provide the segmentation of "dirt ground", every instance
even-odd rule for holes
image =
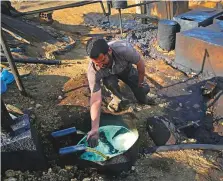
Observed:
[[[57,55],[56,58],[63,61],[62,65],[56,66],[21,64],[17,64],[20,75],[30,74],[22,77],[22,81],[30,97],[21,96],[14,82],[2,97],[6,104],[11,104],[30,114],[32,123],[37,129],[41,137],[43,144],[45,153],[53,170],[46,171],[45,174],[50,174],[55,171],[56,165],[50,158],[55,152],[48,137],[51,132],[62,127],[75,126],[83,131],[88,131],[90,127],[89,102],[90,97],[86,75],[86,71],[89,63],[85,50],[85,45],[88,38],[87,34],[104,33],[106,31],[94,26],[86,26],[85,19],[86,14],[102,13],[99,3],[87,6],[54,11],[53,16],[54,21],[52,25],[55,31],[62,32],[66,35],[72,37],[76,42],[75,47],[68,52],[62,55]],[[183,181],[189,180],[212,181],[223,180],[223,162],[222,153],[218,152],[195,150],[187,150],[185,151],[176,151],[146,155],[140,155],[135,165],[130,172],[124,173],[120,176],[112,178],[99,174],[94,175],[91,171],[87,176],[82,170],[78,170],[81,176],[77,174],[77,170],[69,167],[61,168],[64,172],[71,174],[69,176],[60,177],[55,177],[55,179],[44,177],[44,173],[36,175],[35,173],[23,172],[23,180],[30,178],[29,175],[35,175],[32,180],[118,180],[124,180],[128,181],[143,180]],[[145,126],[148,115],[161,115],[164,108],[162,105],[150,106],[144,106],[138,105],[132,97],[130,89],[123,86],[122,92],[127,92],[126,97],[132,99],[131,108],[119,115],[129,127],[137,127],[140,137],[140,149],[154,146],[154,144],[148,135]],[[155,95],[158,90],[160,85],[164,87],[187,78],[184,74],[174,69],[161,60],[155,60],[146,58],[146,77],[147,81],[151,87],[151,94]],[[69,2],[49,2],[43,1],[39,2],[35,1],[19,2],[13,2],[13,6],[20,11],[28,11],[64,4]],[[26,55],[31,56],[38,56],[37,52],[43,56],[48,50],[42,47],[42,43],[36,43],[37,47],[28,46]],[[135,8],[131,8],[123,11],[123,19],[131,19],[135,12]],[[105,95],[102,113],[106,115],[110,112],[106,109],[107,99]],[[117,10],[112,10],[112,17],[117,18]],[[29,16],[27,19],[37,21],[34,16]],[[7,179],[6,175],[3,179]]]

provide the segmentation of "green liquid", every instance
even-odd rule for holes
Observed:
[[[120,126],[104,126],[99,128],[99,141],[98,146],[94,148],[96,150],[100,152],[109,157],[113,157],[117,155],[121,154],[128,150],[136,141],[138,137],[136,134],[124,127]],[[86,160],[97,162],[101,161],[105,161],[105,158],[101,156],[96,153],[90,152],[86,152],[82,154],[80,158]],[[83,144],[88,147],[89,146],[86,140],[85,136],[79,143],[79,144]]]

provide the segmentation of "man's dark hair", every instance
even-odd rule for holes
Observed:
[[[88,40],[86,47],[86,51],[90,58],[98,58],[100,54],[100,53],[105,54],[107,54],[109,50],[109,47],[106,41],[102,38],[90,38],[92,39]]]

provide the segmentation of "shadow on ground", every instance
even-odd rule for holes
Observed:
[[[176,128],[187,125],[191,122],[200,120],[199,125],[201,126],[192,126],[181,130],[183,134],[185,134],[188,138],[192,138],[196,139],[198,143],[215,144],[223,144],[223,133],[222,135],[223,128],[221,124],[215,119],[213,115],[205,114],[211,101],[213,100],[209,97],[202,96],[202,92],[201,87],[208,81],[200,81],[196,78],[192,79],[188,79],[188,81],[177,83],[163,88],[158,91],[158,95],[167,101],[168,105],[164,108],[162,116],[166,118],[171,122],[175,124]],[[219,77],[215,79],[210,79],[210,81],[217,81],[218,85],[215,93],[214,100],[216,103],[220,96],[215,96],[222,92],[223,89],[222,84],[222,77]],[[160,116],[159,114],[154,116]],[[221,114],[220,112],[217,114]]]

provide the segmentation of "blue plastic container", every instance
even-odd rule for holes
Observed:
[[[3,69],[3,71],[1,73],[1,80],[3,80],[6,84],[10,84],[11,83],[15,80],[13,74],[8,71],[7,69]]]
[[[5,82],[6,81],[1,80],[1,94],[5,92],[6,92],[7,88],[7,86]]]

